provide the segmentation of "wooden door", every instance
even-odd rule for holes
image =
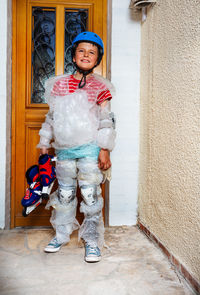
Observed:
[[[27,186],[25,176],[26,171],[32,164],[37,164],[39,155],[39,151],[36,147],[39,140],[38,132],[48,110],[48,107],[43,98],[44,90],[44,80],[55,75],[59,75],[72,70],[72,66],[70,62],[70,45],[73,38],[77,33],[85,30],[94,31],[102,37],[105,47],[105,54],[102,63],[94,71],[105,76],[106,74],[106,9],[107,5],[106,0],[79,0],[67,1],[61,0],[57,1],[53,0],[13,0],[13,51],[12,92],[13,96],[12,105],[12,188],[11,211],[11,227],[24,226],[43,226],[50,225],[49,220],[50,212],[44,209],[45,203],[41,205],[26,218],[22,216],[22,211],[21,200],[24,195]],[[79,221],[82,216],[78,216]]]

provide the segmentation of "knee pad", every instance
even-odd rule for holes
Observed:
[[[97,200],[97,186],[95,185],[84,185],[82,186],[81,187],[81,194],[85,203],[87,206],[91,206],[95,204],[96,204]]]
[[[76,189],[75,187],[67,188],[59,187],[58,192],[58,198],[61,204],[67,204],[71,202],[76,196]]]

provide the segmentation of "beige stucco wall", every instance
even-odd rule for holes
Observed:
[[[200,96],[200,0],[157,0],[157,4],[153,8],[148,10],[147,20],[142,25],[141,68],[141,116],[140,169],[139,192],[139,219],[167,248],[187,269],[199,282],[200,280],[200,171],[199,151],[200,141],[199,130],[200,124],[200,110],[199,106]]]

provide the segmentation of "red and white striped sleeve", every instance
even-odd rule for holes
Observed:
[[[97,104],[101,104],[102,103],[106,100],[111,100],[112,98],[112,96],[109,90],[107,89],[101,92],[100,93],[97,98]]]
[[[55,85],[54,83],[53,88],[51,92],[51,95],[55,96],[59,95],[60,91],[60,84],[58,80],[56,83],[55,81]]]

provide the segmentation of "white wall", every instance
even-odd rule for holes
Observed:
[[[110,184],[110,202],[109,225],[132,225],[136,223],[137,215],[138,183],[139,144],[139,98],[140,76],[140,22],[134,20],[132,12],[129,8],[130,0],[112,0],[112,27],[111,80],[116,88],[117,95],[112,101],[112,110],[115,112],[117,121],[117,137],[116,146],[112,153],[111,157],[113,166],[112,171],[112,180]]]
[[[0,135],[0,149],[1,153],[0,158],[0,228],[4,228],[5,224],[5,189],[6,159],[6,94],[7,96],[6,89],[6,74],[7,52],[7,0],[1,0],[0,3],[0,29],[1,27],[0,34],[0,76],[0,126],[1,130]]]

